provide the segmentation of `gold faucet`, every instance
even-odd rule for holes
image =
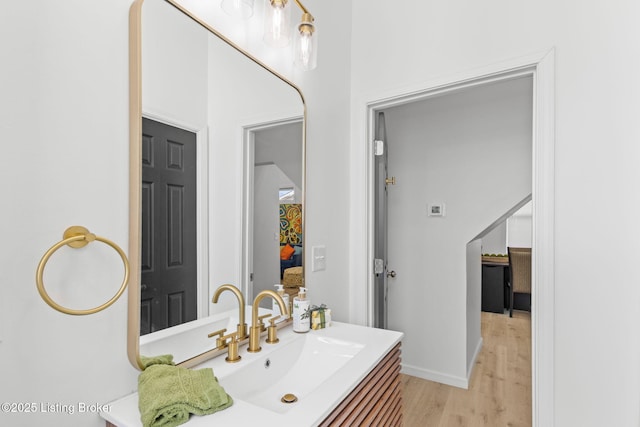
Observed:
[[[217,303],[220,295],[223,291],[227,290],[233,292],[238,300],[239,306],[239,322],[237,326],[237,339],[240,340],[244,339],[247,335],[246,333],[247,329],[247,325],[245,321],[245,305],[244,298],[242,294],[238,288],[230,284],[224,284],[217,288],[214,294],[212,301],[213,303]]]
[[[217,335],[218,337],[216,340],[216,348],[219,349],[224,349],[227,345],[227,343],[225,339],[224,334],[227,330],[226,328],[219,330],[208,334],[208,338],[212,338]]]
[[[263,298],[268,296],[274,299],[278,303],[281,313],[286,316],[288,315],[288,310],[281,296],[272,290],[262,290],[256,297],[252,305],[252,324],[250,330],[250,334],[248,352],[258,352],[261,350],[260,341],[260,334],[264,330],[264,326],[258,315],[259,304]]]

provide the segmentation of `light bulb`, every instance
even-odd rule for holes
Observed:
[[[296,42],[294,48],[294,61],[295,65],[305,70],[311,70],[317,67],[317,36],[315,28],[311,22],[307,21],[303,21],[298,27],[298,34],[296,38]]]
[[[311,35],[307,33],[300,34],[300,59],[302,63],[305,67],[309,67],[310,59],[312,54],[311,49],[312,51],[312,44]]]
[[[253,15],[254,0],[222,0],[221,7],[228,15],[238,18],[243,19],[247,19]]]
[[[288,0],[267,0],[268,2],[265,8],[264,35],[263,39],[268,45],[276,47],[284,47],[288,45],[290,41],[290,22],[291,8],[288,4]]]

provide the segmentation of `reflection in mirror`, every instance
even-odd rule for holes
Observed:
[[[133,274],[129,292],[129,359],[140,369],[140,355],[174,354],[174,362],[187,365],[216,355],[215,340],[207,337],[209,333],[223,329],[234,332],[238,319],[238,302],[231,292],[224,292],[216,304],[212,303],[213,294],[220,285],[230,282],[243,291],[247,304],[251,304],[253,295],[282,281],[280,211],[282,206],[299,206],[299,217],[292,220],[298,231],[297,259],[302,259],[304,180],[304,106],[301,93],[295,86],[231,45],[208,26],[206,11],[197,11],[197,18],[185,12],[179,2],[171,0],[136,0],[131,9],[131,185],[130,257]],[[266,195],[276,201],[274,219],[262,225],[263,208],[256,201]],[[271,164],[270,180],[278,175],[276,189],[263,190],[262,169]],[[269,249],[258,249],[257,235],[270,234]],[[268,277],[253,269],[270,264]],[[279,193],[281,189],[286,193],[281,204]]]
[[[252,252],[253,268],[248,267],[253,273],[252,287],[254,295],[265,289],[274,289],[274,284],[284,284],[286,292],[295,293],[298,287],[302,286],[301,275],[293,273],[302,269],[303,234],[302,229],[302,176],[303,166],[300,160],[302,156],[302,146],[299,141],[299,135],[303,134],[301,120],[256,130],[249,148],[254,154],[253,183],[253,227]],[[272,301],[266,300],[261,303],[263,307],[269,308]]]

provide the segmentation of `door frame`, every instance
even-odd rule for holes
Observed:
[[[373,225],[374,229],[372,242],[374,253],[373,257],[374,267],[371,299],[372,315],[370,326],[388,329],[388,271],[388,248],[389,244],[388,231],[388,147],[385,116],[385,112],[376,110],[373,114],[373,141],[382,141],[382,153],[376,154],[377,148],[372,146],[373,154],[372,160],[373,176]],[[381,273],[376,273],[375,261],[382,258],[383,264]],[[380,238],[376,232],[377,228],[383,231],[382,254],[379,247]],[[379,157],[383,157],[381,162],[384,167],[384,178],[379,175],[380,169]],[[379,225],[376,215],[380,215],[383,223]],[[383,197],[383,204],[379,207],[378,198]],[[381,134],[381,119],[385,123]],[[381,304],[383,313],[379,314]],[[379,303],[382,295],[383,302]],[[384,179],[384,184],[380,180]]]
[[[555,50],[551,50],[490,66],[477,70],[424,84],[414,90],[376,96],[363,102],[366,113],[365,135],[364,164],[365,179],[362,188],[366,197],[365,242],[359,241],[354,236],[354,247],[361,243],[367,254],[363,267],[365,282],[353,280],[351,306],[353,310],[350,321],[372,325],[373,320],[373,245],[374,239],[373,202],[374,190],[372,141],[374,136],[375,114],[378,110],[429,98],[476,86],[521,76],[531,76],[533,80],[532,181],[533,216],[532,245],[535,249],[532,260],[532,426],[554,426],[554,362],[555,270],[554,241],[555,155]],[[354,273],[355,280],[362,273]]]
[[[242,125],[243,178],[242,203],[243,208],[242,219],[241,275],[241,290],[247,302],[253,301],[254,296],[251,275],[253,268],[253,229],[254,201],[253,184],[254,180],[255,138],[256,132],[284,125],[296,123],[302,123],[303,128],[302,141],[302,190],[301,202],[303,206],[302,215],[303,219],[302,228],[304,237],[305,227],[305,211],[304,207],[306,186],[306,150],[304,138],[305,128],[305,114],[275,119],[271,118],[255,123]],[[303,239],[303,254],[305,248]]]

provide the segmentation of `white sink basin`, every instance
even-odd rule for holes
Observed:
[[[253,360],[232,373],[220,379],[220,383],[234,399],[242,400],[275,412],[284,413],[304,401],[305,397],[339,370],[364,348],[364,345],[350,341],[313,334],[291,336],[289,342],[277,344],[274,350]],[[298,400],[294,403],[282,403],[281,398],[286,394],[294,394]]]

